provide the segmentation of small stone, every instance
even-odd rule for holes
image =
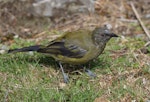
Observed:
[[[0,50],[0,54],[4,54],[6,51],[7,50]]]

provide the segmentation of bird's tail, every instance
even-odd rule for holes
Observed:
[[[33,51],[37,51],[43,46],[39,45],[37,45],[33,46],[25,47],[17,49],[12,49],[8,50],[8,53],[23,52]]]

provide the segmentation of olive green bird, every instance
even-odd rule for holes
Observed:
[[[41,53],[47,54],[52,57],[57,61],[59,62],[59,65],[63,74],[64,79],[64,83],[65,81],[67,83],[69,80],[68,76],[65,74],[61,63],[66,63],[76,65],[83,64],[88,62],[98,57],[103,51],[105,47],[107,42],[113,37],[118,37],[117,35],[113,33],[106,27],[99,27],[92,31],[84,30],[79,30],[72,32],[67,32],[65,33],[61,36],[52,41],[45,46],[43,45],[37,45],[33,46],[25,47],[18,49],[13,49],[8,51],[8,53],[17,52],[22,52],[35,51]],[[88,73],[92,75],[92,73],[88,70],[87,69]]]

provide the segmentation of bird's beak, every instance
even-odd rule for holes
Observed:
[[[108,36],[114,37],[118,37],[119,36],[113,33],[112,33]]]

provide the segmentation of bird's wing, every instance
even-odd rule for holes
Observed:
[[[83,48],[80,47],[80,46],[73,44],[66,43],[63,41],[53,41],[55,42],[51,42],[47,47],[39,49],[38,52],[50,54],[56,55],[60,55],[72,58],[80,58],[84,56],[86,54],[87,50]]]

